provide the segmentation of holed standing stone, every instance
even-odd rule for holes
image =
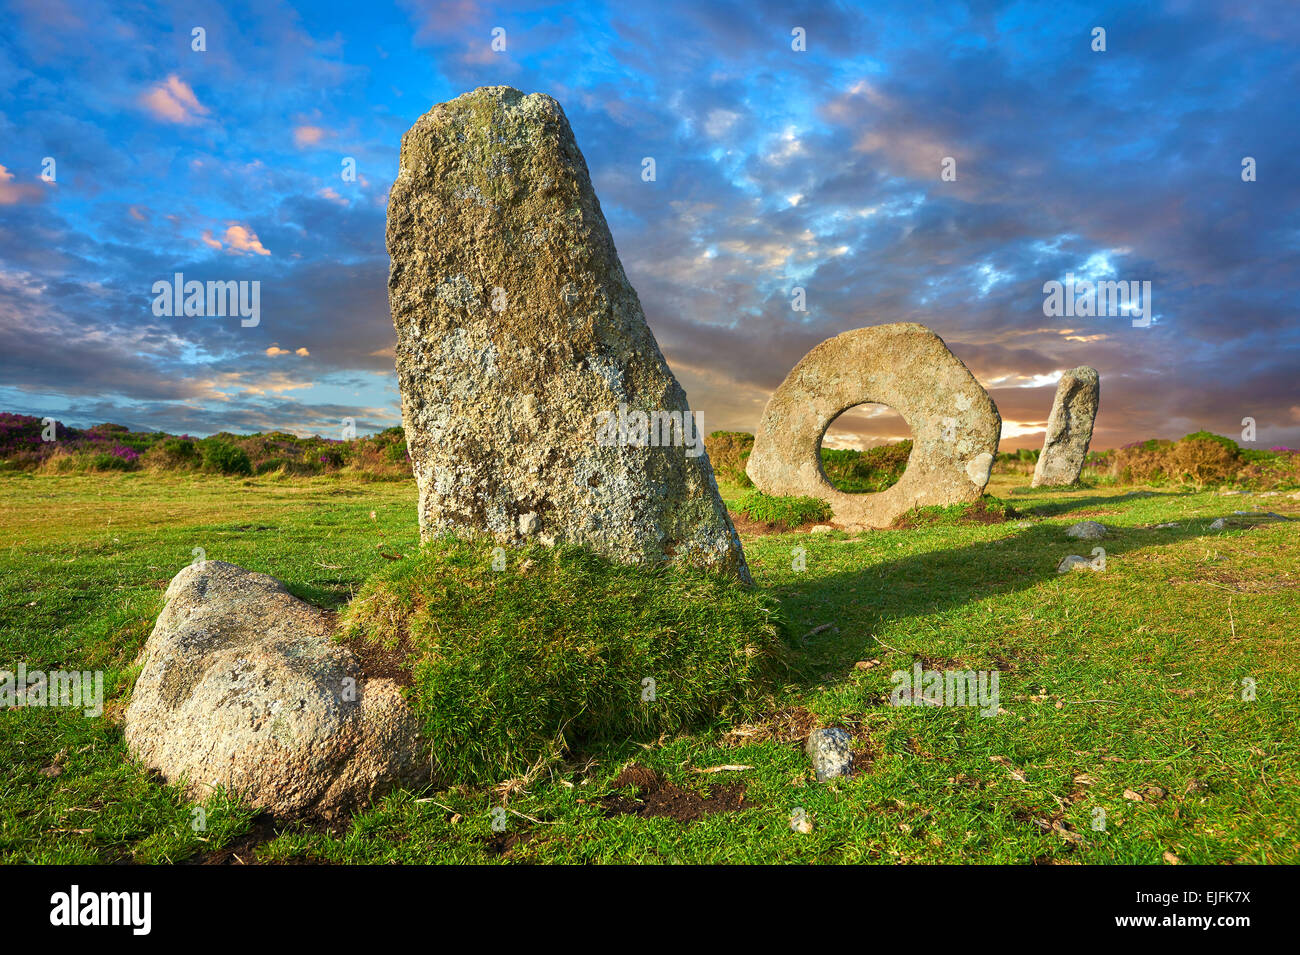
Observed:
[[[836,523],[847,529],[886,528],[913,507],[977,502],[988,482],[999,442],[1001,419],[994,402],[964,364],[930,329],[915,323],[895,323],[850,330],[820,343],[804,356],[770,398],[759,424],[745,472],[760,490],[773,495],[812,496],[830,503]],[[846,493],[832,486],[824,473],[820,445],[829,425],[842,413],[862,403],[880,403],[893,408],[906,420],[915,438],[904,472],[893,486],[877,493]]]
[[[1099,403],[1099,376],[1096,370],[1087,366],[1081,366],[1063,374],[1058,386],[1047,427],[1044,446],[1036,465],[1032,486],[1073,484],[1079,479],[1088,451]]]
[[[389,196],[387,245],[391,260],[388,297],[397,334],[396,362],[403,402],[403,421],[418,487],[421,534],[486,533],[504,545],[577,543],[629,564],[674,561],[724,570],[749,580],[741,545],[724,505],[684,392],[668,367],[619,260],[583,158],[563,111],[552,97],[501,87],[484,87],[432,108],[403,137],[398,175]]]

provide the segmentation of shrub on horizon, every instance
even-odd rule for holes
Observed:
[[[251,476],[252,466],[248,454],[228,442],[214,438],[205,439],[201,444],[201,448],[204,471],[226,475],[236,475]]]

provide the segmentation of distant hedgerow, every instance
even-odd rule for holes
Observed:
[[[744,487],[753,487],[752,482],[745,472],[745,467],[754,443],[754,435],[746,432],[715,431],[705,438],[705,448],[716,477],[721,480]]]
[[[227,442],[210,438],[201,443],[203,467],[205,471],[229,475],[252,475],[252,467],[249,457],[244,451]]]
[[[913,445],[909,438],[895,443],[877,446],[861,451],[850,449],[832,449],[822,448],[820,453],[823,471],[829,483],[838,490],[848,493],[870,493],[882,491],[896,483],[905,471]]]

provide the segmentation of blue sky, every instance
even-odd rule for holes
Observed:
[[[992,394],[1004,417],[1004,447],[1039,445],[1059,372],[1091,363],[1103,378],[1096,447],[1206,428],[1237,436],[1243,416],[1257,419],[1259,444],[1300,446],[1298,97],[1300,5],[1291,2],[782,4],[764,2],[627,4],[129,3],[4,0],[0,52],[0,408],[85,425],[102,421],[195,434],[279,429],[336,436],[346,416],[365,432],[400,423],[386,295],[385,208],[402,134],[429,107],[477,86],[503,84],[555,96],[570,118],[622,258],[661,346],[707,428],[754,429],[769,394],[808,348],[848,328],[917,320],[938,332]],[[1069,274],[1152,283],[1153,325],[1137,329],[1126,317],[1047,318],[1042,284]],[[152,286],[179,271],[188,279],[261,282],[261,321],[154,316]],[[833,424],[829,441],[854,447],[905,434],[897,418],[856,413]],[[791,310],[793,287],[806,289],[807,312]],[[1242,157],[1255,159],[1257,181],[1242,182]],[[656,159],[656,181],[641,179],[643,158]],[[1106,51],[1093,51],[1093,28],[1106,29]],[[940,178],[944,157],[955,160],[956,181]],[[194,27],[205,30],[206,52],[192,50]],[[495,27],[505,29],[505,51],[491,49]],[[793,29],[806,34],[806,51],[792,50]],[[340,175],[345,159],[355,160],[356,182]]]

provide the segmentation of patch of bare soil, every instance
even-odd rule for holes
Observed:
[[[788,529],[770,522],[761,522],[755,521],[744,515],[729,510],[728,513],[738,534],[757,536],[772,534],[793,533],[810,533],[811,528],[822,522],[808,522],[792,529]]]
[[[262,865],[256,858],[256,851],[262,845],[274,839],[282,830],[271,813],[262,813],[253,819],[252,828],[233,842],[222,848],[199,853],[179,863],[185,865]],[[277,860],[276,864],[305,865],[320,864],[320,860],[304,857],[281,861]]]
[[[347,639],[342,643],[354,653],[361,664],[361,680],[390,679],[400,687],[410,687],[413,682],[412,670],[408,663],[410,652],[407,634],[403,628],[396,646],[390,648],[379,642],[365,639]],[[337,635],[337,612],[327,611],[330,625]]]
[[[529,843],[535,838],[536,833],[529,830],[512,832],[501,832],[480,840],[489,853],[505,857],[510,857],[516,849]]]
[[[817,717],[804,707],[797,706],[777,711],[762,721],[736,726],[728,731],[724,738],[728,746],[736,747],[772,741],[788,744],[803,743],[817,724]]]
[[[684,789],[663,778],[653,770],[634,764],[623,770],[613,783],[615,789],[633,788],[636,793],[635,797],[611,795],[602,800],[606,816],[629,815],[644,817],[665,816],[684,823],[694,822],[707,814],[751,808],[754,804],[745,800],[745,783],[731,783],[710,785],[704,793]]]
[[[1005,511],[992,510],[982,501],[977,501],[964,512],[960,518],[946,519],[942,523],[953,525],[989,525],[1005,523],[1012,520],[1020,519],[1022,515],[1013,508],[1008,507]],[[908,529],[928,525],[926,520],[917,520],[915,513],[909,512],[896,519],[889,527],[895,530]]]

